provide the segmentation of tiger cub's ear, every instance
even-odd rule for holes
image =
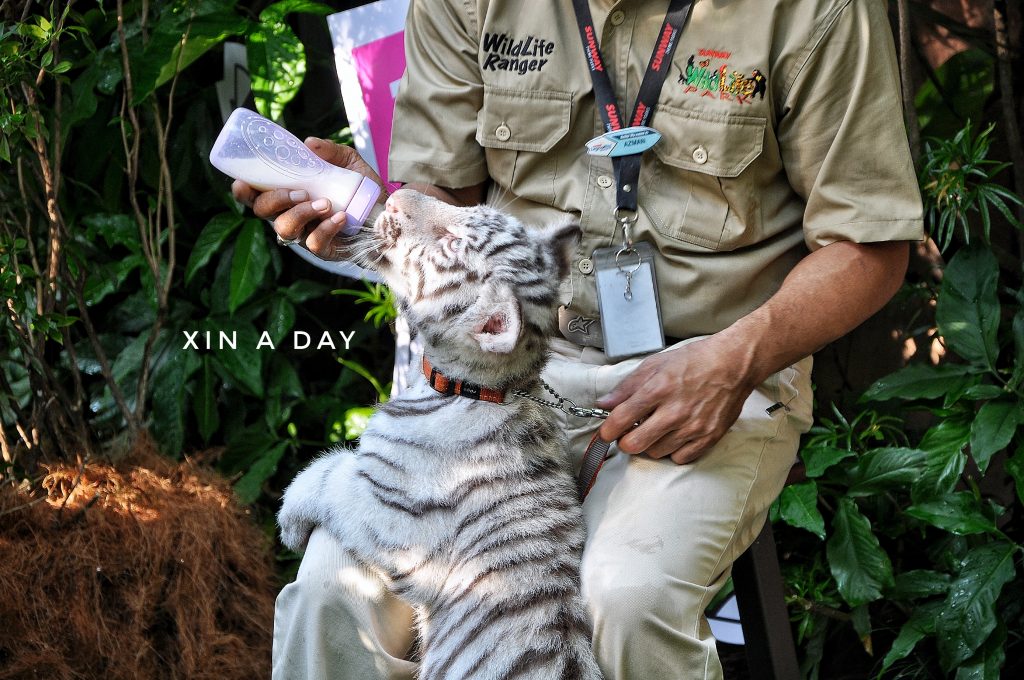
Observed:
[[[472,308],[478,319],[472,330],[472,336],[483,351],[505,354],[512,352],[518,341],[523,329],[521,308],[519,303],[511,290],[506,287],[496,288],[492,286],[487,288]]]
[[[558,266],[557,273],[559,279],[564,278],[568,273],[575,248],[582,235],[578,219],[573,216],[566,216],[565,220],[548,226],[545,234],[552,254]]]

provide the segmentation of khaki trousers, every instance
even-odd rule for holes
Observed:
[[[757,537],[771,503],[779,493],[797,452],[799,435],[811,425],[810,357],[774,375],[750,395],[737,422],[714,449],[690,465],[623,454],[614,447],[583,507],[588,537],[582,563],[582,585],[594,626],[594,649],[607,680],[720,679],[722,672],[704,610],[729,575],[731,564]],[[380,582],[348,561],[324,530],[315,530],[294,581],[282,590],[277,600],[273,646],[273,680],[395,680],[415,677],[416,665],[404,659],[413,640],[413,614],[409,607],[389,594]],[[641,358],[610,363],[600,351],[556,339],[544,379],[557,391],[582,406],[590,406],[639,365]],[[562,416],[577,464],[599,421]],[[778,401],[788,406],[769,415],[765,410]]]

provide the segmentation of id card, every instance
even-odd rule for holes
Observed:
[[[598,248],[593,254],[605,354],[608,358],[615,359],[658,351],[665,347],[654,267],[653,249],[648,242],[636,242],[630,250],[619,247]]]

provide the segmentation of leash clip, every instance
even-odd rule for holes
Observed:
[[[586,408],[577,406],[567,399],[566,400],[570,405],[567,410],[569,414],[577,417],[590,418],[595,418],[606,419],[610,414],[610,412],[599,408]]]
[[[632,249],[633,244],[631,228],[638,220],[637,212],[623,208],[618,207],[613,210],[614,218],[617,224],[621,226],[623,231],[623,249],[626,250]]]

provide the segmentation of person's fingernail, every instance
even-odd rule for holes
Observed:
[[[344,220],[345,222],[346,214],[344,211],[340,211],[331,216],[330,221],[335,224],[341,224]]]
[[[292,201],[297,203],[302,202],[308,200],[308,193],[303,190],[297,190],[289,192],[289,197]]]
[[[326,199],[318,199],[311,204],[311,206],[315,211],[321,212],[325,211],[329,209],[331,205],[330,201]]]

